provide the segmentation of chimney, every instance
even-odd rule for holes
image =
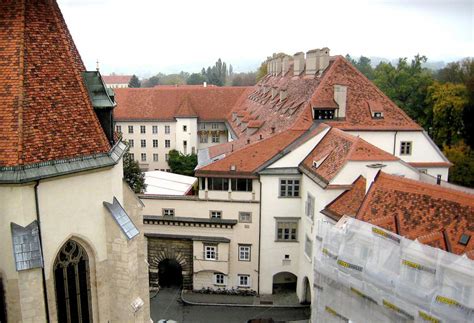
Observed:
[[[203,83],[203,87],[206,88],[207,86],[207,82],[204,81]]]
[[[366,165],[367,169],[366,170],[366,189],[365,191],[367,195],[367,193],[370,187],[378,173],[382,168],[386,166],[386,165],[378,163],[376,164],[374,164]]]
[[[298,76],[304,71],[305,63],[304,55],[306,55],[302,52],[297,52],[299,53],[294,54],[294,76]]]
[[[276,75],[279,75],[281,73],[282,69],[282,61],[280,57],[278,57],[275,59],[276,69]]]
[[[315,75],[319,69],[320,50],[318,49],[314,49],[309,51],[306,53],[306,75]]]
[[[282,76],[287,75],[285,74],[289,71],[290,63],[292,58],[290,56],[286,56],[283,58],[282,65]]]
[[[323,73],[326,68],[328,67],[329,63],[330,56],[330,52],[329,48],[325,47],[320,50],[319,69],[320,73]]]
[[[346,113],[347,93],[347,86],[341,85],[334,85],[334,101],[337,103],[338,107],[338,112],[337,117],[340,118],[345,118]]]
[[[274,99],[276,96],[278,92],[277,88],[276,87],[272,87],[271,92],[271,99]]]
[[[279,95],[280,93],[279,97],[280,95],[280,102],[284,101],[287,97],[288,94],[286,89],[281,89]]]
[[[274,75],[275,77],[276,73],[276,61],[274,58],[272,61],[272,75]]]
[[[271,60],[267,60],[267,74],[271,74]]]

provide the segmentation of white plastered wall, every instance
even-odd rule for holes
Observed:
[[[196,154],[198,147],[197,140],[197,118],[176,118],[176,126],[175,130],[176,142],[176,150],[184,154],[191,154],[193,150]],[[183,143],[185,140],[187,144],[186,147],[186,151]],[[186,128],[186,131],[183,129]]]

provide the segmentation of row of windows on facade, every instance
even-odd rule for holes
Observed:
[[[145,135],[146,131],[146,125],[140,125],[140,133]],[[158,131],[158,126],[156,125],[152,125],[152,133],[157,135]],[[129,124],[128,129],[128,133],[133,134],[134,132],[134,126]],[[166,125],[164,126],[165,134],[170,134],[170,125]],[[211,129],[219,129],[219,124],[215,123],[211,123]],[[121,125],[117,125],[116,128],[117,132],[121,133],[122,129]],[[182,129],[184,133],[188,131],[188,129],[187,125],[183,125]],[[206,129],[206,124],[201,124],[199,129]]]
[[[244,274],[238,274],[237,277],[238,287],[250,287],[251,284],[250,279],[250,275]],[[214,284],[217,285],[222,286],[226,286],[227,284],[227,277],[225,274],[219,273],[214,273]]]
[[[251,212],[238,212],[239,222],[244,223],[251,223],[252,221],[252,216]],[[209,217],[212,219],[222,219],[223,212],[220,210],[210,210],[209,213]],[[165,208],[163,209],[162,210],[162,216],[172,217],[175,216],[175,209],[169,208]]]
[[[146,148],[147,146],[147,144],[146,139],[141,139],[140,142],[140,147],[142,148]],[[153,148],[158,148],[159,146],[159,144],[158,139],[154,139],[153,138],[152,143]],[[171,146],[171,140],[165,140],[164,148],[170,148]],[[135,147],[133,139],[129,139],[128,142],[130,148],[131,148]],[[188,143],[184,144],[186,146],[187,144]]]
[[[205,244],[204,247],[203,256],[203,260],[211,261],[215,261],[219,260],[218,249],[218,245],[216,244]],[[245,244],[239,244],[238,249],[238,260],[241,261],[251,261],[251,245]]]
[[[147,154],[145,153],[141,153],[141,162],[146,162],[147,160]],[[159,160],[159,154],[154,153],[153,156],[153,160],[154,162],[158,162]],[[131,153],[129,154],[131,159],[135,160],[135,154],[133,153]],[[169,159],[169,154],[165,154],[165,161],[168,161]]]
[[[238,178],[231,179],[225,178],[219,178],[207,177],[207,190],[224,191],[229,191],[229,181],[231,186],[231,191],[242,191],[251,192],[253,188],[252,185],[252,179]],[[206,190],[205,183],[206,178],[200,178],[200,190]]]

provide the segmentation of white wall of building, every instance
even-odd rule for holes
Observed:
[[[176,118],[175,134],[176,140],[176,150],[184,154],[197,153],[197,127],[197,118]]]

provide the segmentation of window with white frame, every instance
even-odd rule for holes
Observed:
[[[221,273],[214,273],[214,284],[217,285],[226,285],[225,279],[225,275]]]
[[[280,179],[280,197],[299,197],[300,181],[297,179]]]
[[[157,134],[158,132],[158,126],[154,125],[152,127],[152,132],[153,134]]]
[[[249,245],[239,244],[238,251],[238,257],[239,261],[250,261],[251,259],[251,245]]]
[[[312,196],[309,192],[307,195],[306,208],[305,212],[307,217],[312,220],[313,220],[314,216],[315,200],[314,196]]]
[[[203,133],[201,134],[200,135],[200,143],[207,143],[208,141],[208,137],[207,133]]]
[[[159,157],[158,154],[154,153],[153,156],[153,160],[154,162],[158,162]]]
[[[130,148],[133,148],[134,146],[134,141],[135,140],[131,139],[128,141],[129,143]]]
[[[212,132],[212,143],[219,143],[220,141],[220,136],[218,132]]]
[[[238,274],[238,286],[241,287],[250,287],[250,275]]]
[[[146,126],[145,125],[141,125],[140,128],[140,132],[141,134],[145,134],[146,132]]]
[[[213,219],[221,219],[222,217],[222,211],[211,210],[210,213],[210,218]]]
[[[312,242],[308,236],[306,235],[305,243],[305,247],[304,252],[305,250],[305,255],[311,259],[312,255]]]
[[[251,223],[252,221],[252,219],[251,212],[239,212],[239,222],[244,223]]]
[[[119,134],[120,133],[122,132],[121,127],[122,126],[118,125],[116,126],[116,130]]]
[[[170,126],[169,125],[165,125],[165,134],[170,134]]]
[[[141,153],[141,160],[142,162],[146,162],[147,157],[146,159],[146,153]]]
[[[276,241],[297,241],[297,236],[298,224],[297,220],[283,219],[277,219],[276,222]]]
[[[410,141],[402,141],[400,145],[400,155],[411,155],[412,151],[412,142]]]
[[[158,148],[158,140],[157,139],[153,139],[153,143],[152,141],[153,145],[153,148]]]
[[[170,148],[170,140],[165,140],[165,148]]]
[[[204,259],[207,260],[217,260],[217,245],[204,245]]]
[[[163,208],[162,211],[162,215],[165,216],[174,216],[175,214],[175,210],[171,208]]]
[[[219,128],[219,124],[215,123],[212,123],[212,127],[211,125],[212,129],[218,129]]]
[[[169,159],[169,154],[165,154],[165,160],[168,161]]]
[[[128,128],[128,133],[133,134],[134,133],[134,129],[132,125],[129,125]]]
[[[146,140],[145,139],[141,139],[141,148],[146,148]]]

